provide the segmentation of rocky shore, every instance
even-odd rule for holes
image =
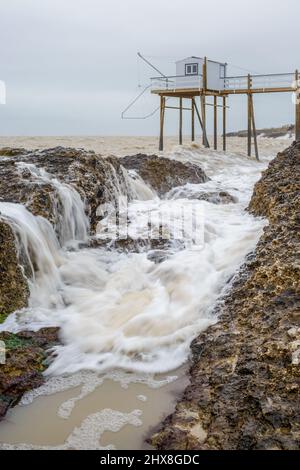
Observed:
[[[292,124],[274,128],[264,128],[257,130],[257,135],[262,137],[279,139],[280,138],[286,138],[287,136],[292,139],[295,133],[295,126]],[[239,131],[226,133],[227,137],[247,137],[248,131],[246,130],[243,130]]]
[[[175,412],[165,420],[160,430],[151,437],[150,443],[158,449],[196,450],[261,449],[300,449],[300,443],[300,268],[299,264],[300,242],[299,236],[300,224],[300,143],[298,142],[276,157],[271,163],[256,186],[248,209],[253,215],[267,217],[269,221],[254,253],[249,256],[241,270],[234,278],[230,291],[218,309],[219,322],[201,334],[191,345],[192,361],[190,372],[190,384],[177,404]]]
[[[105,158],[92,151],[69,148],[58,147],[50,149],[31,151],[21,148],[0,148],[0,201],[23,204],[32,214],[46,218],[55,227],[59,239],[62,211],[56,180],[75,188],[86,203],[86,210],[90,223],[90,235],[94,234],[101,217],[97,211],[99,205],[107,203],[116,203],[120,194],[126,195],[129,199],[135,196],[129,183],[128,176],[124,168],[135,171],[145,178],[149,185],[161,195],[179,185],[189,183],[201,183],[208,179],[203,171],[197,166],[169,160],[155,156],[139,155],[127,157],[122,160],[113,157]],[[47,368],[49,356],[49,348],[59,342],[59,329],[45,328],[37,332],[24,331],[17,334],[6,332],[0,333],[0,341],[5,342],[6,354],[6,363],[0,366],[0,420],[10,407],[16,405],[26,391],[39,386],[44,382],[43,371]],[[27,307],[30,293],[28,283],[32,273],[22,251],[18,251],[15,236],[7,220],[0,215],[0,323],[3,323],[9,314]],[[93,247],[96,240],[90,240],[90,246]],[[48,174],[39,173],[40,168]],[[129,251],[134,251],[135,246],[131,246]],[[125,251],[124,242],[120,248]]]
[[[300,278],[299,274],[300,142],[276,157],[256,185],[248,210],[256,216],[268,218],[269,222],[254,253],[249,255],[244,265],[232,282],[230,290],[218,308],[219,322],[201,334],[191,345],[192,361],[189,386],[178,403],[174,413],[166,419],[161,428],[149,440],[157,449],[300,449],[300,375],[299,371],[300,355]],[[93,152],[62,147],[40,151],[7,148],[0,150],[0,201],[24,204],[34,214],[47,218],[57,230],[60,223],[55,184],[37,177],[28,165],[44,169],[55,178],[74,187],[86,202],[86,210],[93,234],[99,221],[98,204],[114,201],[120,190],[130,197],[130,191],[123,167],[137,173],[161,196],[183,184],[205,182],[208,178],[198,166],[146,155],[129,156],[122,159],[101,157]],[[47,368],[52,346],[59,342],[59,331],[55,328],[45,328],[37,332],[0,333],[0,340],[6,345],[6,364],[0,366],[0,420],[8,409],[18,403],[24,392],[43,383],[43,372]],[[12,312],[27,306],[29,295],[27,278],[30,274],[21,253],[17,252],[14,234],[6,220],[0,215],[0,323]],[[221,192],[205,195],[199,193],[199,198],[225,204],[235,202],[229,193]]]

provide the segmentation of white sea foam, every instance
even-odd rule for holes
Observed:
[[[178,376],[168,376],[161,378],[155,378],[153,375],[140,373],[138,374],[130,373],[120,370],[114,370],[104,374],[88,371],[83,371],[67,376],[55,376],[48,378],[47,382],[38,388],[31,390],[22,397],[20,404],[22,406],[26,406],[32,403],[36,398],[51,395],[81,386],[79,394],[63,402],[58,409],[57,413],[60,418],[67,419],[69,418],[77,402],[94,392],[98,387],[102,385],[105,380],[111,380],[119,383],[122,388],[127,389],[132,384],[144,384],[153,389],[158,389],[176,380]]]
[[[116,448],[112,445],[102,446],[100,442],[101,437],[105,431],[118,432],[126,425],[130,425],[138,427],[142,425],[141,416],[142,412],[138,409],[128,413],[122,413],[122,412],[110,409],[104,409],[99,412],[97,412],[86,417],[82,422],[80,426],[75,428],[63,444],[55,446],[45,446],[22,443],[18,444],[10,444],[0,443],[0,450],[70,450],[74,449],[79,450],[112,450]]]

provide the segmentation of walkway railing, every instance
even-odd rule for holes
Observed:
[[[251,88],[255,90],[256,89],[263,89],[286,88],[290,88],[295,87],[295,73],[286,73],[282,74],[278,74],[256,75],[251,75]],[[243,90],[248,89],[248,76],[236,76],[232,77],[226,77],[224,80],[224,86],[225,90],[231,91],[238,90]]]
[[[151,78],[151,89],[157,91],[174,91],[180,89],[184,90],[187,89],[202,89],[203,85],[203,75],[191,76],[184,76],[178,76],[156,77]],[[251,75],[251,88],[259,90],[288,89],[288,88],[296,90],[295,73],[285,73],[281,74]],[[227,77],[224,79],[220,79],[220,84],[224,83],[224,88],[219,91],[236,92],[234,91],[248,90],[249,80],[248,74],[244,76],[237,76]],[[210,89],[209,80],[208,79],[207,88]]]
[[[151,78],[151,86],[152,90],[171,91],[178,89],[201,89],[203,86],[203,79],[202,75],[189,76],[184,75],[180,76],[156,77]]]

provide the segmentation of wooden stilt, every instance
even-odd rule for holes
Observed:
[[[183,116],[182,112],[183,102],[182,98],[179,98],[179,144],[182,145],[182,128]]]
[[[203,88],[205,92],[207,89],[207,57],[204,58],[203,69]]]
[[[200,98],[201,98],[201,109],[203,128],[203,137],[202,142],[203,140],[203,145],[207,148],[209,148],[209,145],[207,137],[206,126],[206,97],[203,93]]]
[[[206,136],[202,138],[206,139],[205,140],[206,147],[209,147],[209,144],[207,138],[206,133],[204,133],[204,128],[203,123],[201,118],[200,113],[197,106],[196,102],[194,100],[194,105],[197,116],[201,127],[202,133],[203,131],[203,137],[204,135]]]
[[[191,139],[193,143],[195,140],[195,113],[194,98],[192,98],[191,101]]]
[[[257,160],[259,161],[259,155],[258,148],[257,135],[256,128],[254,111],[253,96],[254,95],[250,94],[250,104],[251,116],[253,135],[254,139],[255,155]]]
[[[203,133],[203,125],[200,113],[199,112],[196,102],[194,100],[194,105],[195,109],[200,125],[202,131]]]
[[[207,87],[207,56],[206,58],[205,56],[204,61],[202,68],[202,78],[203,84],[202,82],[203,91],[200,97],[201,111],[203,127],[202,139],[202,143],[204,147],[209,147],[206,130],[206,98],[205,94]]]
[[[224,153],[226,150],[226,136],[227,128],[226,130],[227,125],[226,118],[227,118],[226,113],[226,98],[227,97],[223,96],[223,149]]]
[[[248,119],[247,141],[247,155],[250,156],[251,156],[251,142],[252,138],[251,133],[251,77],[249,73],[248,76],[248,92],[247,99],[248,103],[247,107]]]
[[[214,96],[214,149],[217,150],[217,96]]]
[[[299,81],[300,77],[298,70],[297,69],[295,75],[296,85],[298,88],[296,92],[295,114],[295,139],[296,141],[300,141],[300,85]]]
[[[165,106],[165,97],[161,96],[160,97],[160,130],[159,147],[159,151],[163,151],[164,144],[163,143],[164,124]]]
[[[247,154],[250,158],[251,154],[251,114],[251,101],[250,94],[248,94],[247,99],[248,104],[247,105],[248,120],[247,133]]]

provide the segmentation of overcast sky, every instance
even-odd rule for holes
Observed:
[[[7,105],[0,105],[0,135],[154,135],[158,131],[158,115],[148,120],[121,120],[120,113],[139,91],[138,84],[146,86],[154,72],[142,63],[138,65],[136,53],[140,51],[166,73],[175,74],[174,60],[193,55],[203,56],[230,63],[232,73],[239,75],[246,71],[262,73],[291,72],[300,67],[299,37],[300,0],[147,0],[0,0],[0,79],[6,81],[7,93]],[[255,97],[258,127],[283,124],[293,121],[294,113],[291,96],[287,94],[278,96]],[[229,103],[229,127],[242,129],[246,126],[245,110],[240,100],[233,98]],[[148,94],[138,107],[132,110],[132,115],[151,112],[158,105],[158,97]],[[175,135],[177,128],[177,117],[171,110],[167,116],[167,132]]]

